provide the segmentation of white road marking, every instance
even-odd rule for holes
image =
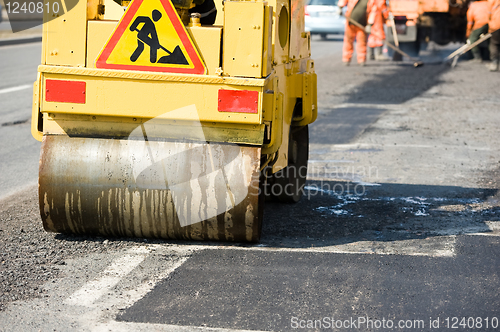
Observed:
[[[437,232],[436,233],[440,235],[453,235],[451,234],[460,235],[465,235],[488,236],[500,236],[500,221],[487,221],[483,224],[468,226],[444,229]]]
[[[103,324],[93,330],[95,332],[111,332],[115,331],[120,332],[133,332],[138,331],[136,332],[164,331],[168,331],[183,332],[192,331],[215,332],[263,332],[265,331],[231,329],[203,327],[162,324],[136,323],[119,322],[113,321],[106,324]]]
[[[351,160],[313,160],[309,159],[308,162],[309,163],[355,163],[355,161]]]
[[[387,255],[421,256],[430,257],[451,257],[455,256],[456,236],[437,236],[424,239],[401,240],[385,241],[360,241],[344,244],[320,246],[322,244],[317,244],[318,246],[303,248],[295,248],[273,247],[263,244],[252,247],[226,247],[223,249],[248,250],[272,252],[319,253],[350,254],[364,254]],[[208,247],[205,249],[221,249],[216,247],[212,248]]]
[[[140,264],[145,258],[144,253],[148,253],[143,246],[130,251],[131,252],[117,259],[103,271],[100,277],[87,283],[68,298],[65,303],[69,305],[90,306],[105,293],[121,281],[120,280]]]
[[[140,250],[146,249],[147,252],[154,252],[158,250],[160,254],[166,252],[170,254],[174,253],[179,256],[178,260],[171,263],[161,262],[162,270],[159,274],[152,273],[148,269],[141,272],[147,276],[133,288],[129,289],[123,289],[115,291],[109,291],[101,297],[99,302],[95,303],[92,307],[92,309],[79,317],[81,324],[91,331],[188,331],[196,328],[188,327],[181,329],[173,325],[129,323],[115,321],[117,310],[130,307],[145,296],[156,286],[158,282],[165,279],[172,273],[186,262],[192,253],[196,250],[195,247],[190,245],[165,247],[161,245],[151,245],[146,248],[141,247]],[[108,311],[110,308],[115,308],[111,311]],[[206,248],[198,248],[202,250]]]
[[[316,143],[314,144],[310,144],[310,153],[317,153],[318,150],[332,152],[342,150],[349,150],[354,151],[358,149],[374,149],[391,148],[396,149],[400,148],[409,149],[446,149],[453,149],[485,151],[495,151],[499,149],[497,148],[480,146],[458,145],[435,145],[413,144],[395,144],[397,145],[386,143],[388,144],[378,143],[362,143],[340,144],[320,144]]]
[[[31,84],[24,84],[26,85],[22,85],[8,88],[2,89],[0,89],[0,94],[8,93],[23,90],[33,88],[33,85]]]
[[[318,107],[319,113],[328,113],[330,111],[334,111],[339,109],[350,108],[376,109],[385,110],[401,111],[402,105],[400,104],[372,104],[352,103],[341,103],[343,104],[338,104],[327,106],[328,105]],[[328,110],[328,111],[326,112],[323,110]]]
[[[193,252],[204,250],[230,250],[253,251],[303,253],[321,253],[344,254],[361,254],[417,256],[432,257],[451,257],[455,256],[456,237],[454,234],[449,236],[436,234],[423,239],[395,240],[367,240],[351,242],[339,244],[322,244],[320,240],[307,247],[298,247],[293,243],[287,244],[286,240],[280,242],[282,246],[276,246],[272,243],[267,243],[264,241],[259,244],[251,246],[225,245],[219,245],[210,243],[197,245],[189,245],[190,250]],[[408,234],[402,231],[399,233]]]

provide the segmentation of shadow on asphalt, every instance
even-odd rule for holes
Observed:
[[[425,238],[444,235],[491,232],[485,221],[500,221],[500,205],[494,196],[498,194],[498,189],[467,188],[457,187],[402,184],[382,184],[378,186],[365,186],[351,182],[341,181],[307,181],[302,200],[296,204],[283,204],[268,202],[265,209],[262,242],[280,247],[296,247],[300,248],[337,245],[365,240],[378,241],[389,241]]]
[[[309,125],[310,131],[310,143],[325,144],[344,144],[348,143],[364,132],[372,123],[376,122],[379,117],[385,110],[380,108],[358,107],[342,107],[329,110],[320,110],[317,121]]]
[[[297,204],[286,204],[267,201],[265,205],[261,243],[266,246],[289,248],[304,248],[339,245],[361,241],[392,241],[427,238],[437,236],[478,233],[490,233],[491,231],[486,222],[500,221],[499,189],[467,188],[460,187],[382,183],[377,186],[366,186],[347,181],[308,181],[302,198]],[[112,241],[191,244],[241,246],[254,246],[251,244],[208,242],[192,242],[168,240],[125,238],[108,238]],[[57,234],[56,238],[65,241],[91,241],[102,242],[103,238],[99,237]]]
[[[394,70],[389,70],[384,73],[379,73],[372,79],[361,84],[352,92],[348,94],[347,103],[368,104],[400,104],[419,96],[431,88],[441,83],[440,76],[447,71],[450,67],[444,64],[429,64],[416,68],[410,63],[403,63]]]

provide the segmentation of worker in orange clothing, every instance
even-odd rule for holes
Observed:
[[[375,0],[375,10],[376,12],[370,34],[368,38],[369,56],[370,60],[389,60],[389,58],[383,54],[383,48],[385,37],[384,26],[384,22],[388,19],[389,13],[386,3],[386,0]],[[374,50],[377,49],[377,52]]]
[[[492,62],[490,66],[490,71],[499,71],[500,51],[500,0],[489,0],[488,4],[489,6],[489,18],[488,29],[492,36],[490,40],[490,58]]]
[[[347,6],[346,17],[350,18],[366,28],[362,29],[346,20],[346,24],[343,47],[343,55],[342,60],[345,65],[349,65],[352,57],[354,40],[356,43],[357,61],[359,65],[364,66],[366,62],[366,53],[367,33],[370,33],[375,17],[375,11],[376,7],[374,5],[375,0],[339,0],[338,6],[340,16],[342,13],[342,8]]]
[[[471,3],[468,9],[467,14],[467,25],[466,36],[469,40],[467,42],[471,44],[478,40],[482,34],[486,34],[488,31],[489,11],[488,2],[485,0],[476,0]],[[481,51],[478,45],[471,50],[475,61],[482,61]]]

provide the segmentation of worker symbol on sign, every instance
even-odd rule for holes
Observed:
[[[138,40],[137,39],[138,46],[130,57],[131,62],[136,62],[137,60],[144,50],[144,44],[148,45],[150,49],[150,63],[156,63],[186,65],[189,64],[179,46],[176,46],[172,52],[168,50],[160,44],[155,25],[155,22],[158,22],[162,16],[161,12],[156,9],[152,11],[152,18],[145,16],[138,16],[129,28],[132,32],[136,31]],[[157,54],[160,49],[166,52],[168,55],[161,57],[157,62]],[[141,28],[138,28],[141,23],[143,24]]]

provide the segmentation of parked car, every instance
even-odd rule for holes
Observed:
[[[337,6],[338,0],[309,0],[305,8],[305,30],[310,32],[312,35],[319,34],[322,39],[326,39],[328,34],[343,34],[345,30],[345,17],[339,15]]]

